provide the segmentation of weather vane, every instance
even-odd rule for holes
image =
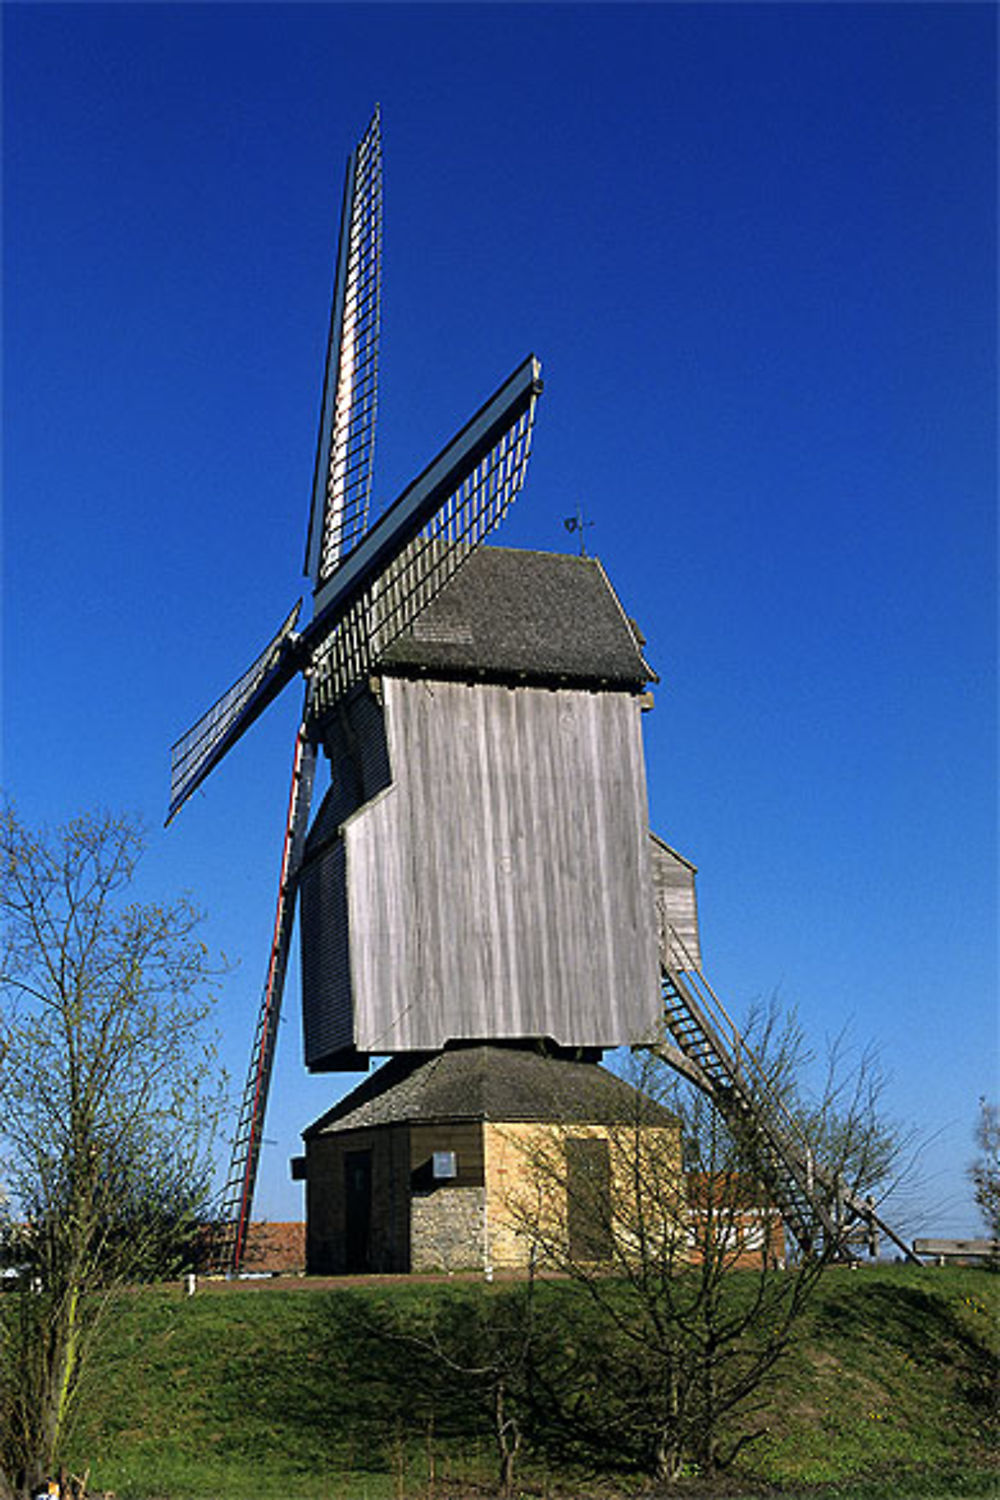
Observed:
[[[587,557],[585,542],[585,530],[595,524],[593,521],[585,520],[583,511],[581,507],[577,507],[575,515],[564,519],[564,526],[569,534],[579,533],[580,539],[580,557]]]

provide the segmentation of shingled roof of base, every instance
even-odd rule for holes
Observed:
[[[674,1116],[632,1086],[596,1063],[572,1061],[545,1055],[536,1050],[490,1046],[454,1047],[428,1057],[399,1055],[389,1060],[303,1132],[304,1138],[396,1123],[468,1120],[515,1122],[671,1125]]]
[[[549,683],[574,682],[638,689],[656,677],[642,656],[641,642],[597,558],[484,546],[473,552],[438,596],[424,608],[414,624],[379,656],[378,667],[393,672],[419,671],[504,679],[532,679]]]

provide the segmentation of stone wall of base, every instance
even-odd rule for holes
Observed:
[[[485,1236],[486,1196],[484,1187],[459,1187],[449,1186],[425,1193],[414,1194],[410,1205],[411,1269],[415,1271],[482,1269],[485,1263]]]

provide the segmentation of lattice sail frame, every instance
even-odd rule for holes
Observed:
[[[247,670],[199,719],[171,748],[171,793],[167,822],[253,720],[248,714],[254,696],[271,675],[282,654],[285,643],[292,637],[301,609],[301,599],[292,609],[268,645]]]
[[[402,634],[456,573],[476,546],[501,522],[523,484],[530,451],[536,397],[388,567],[333,628],[314,656],[312,714],[319,718],[373,669],[382,653]]]
[[[323,585],[366,531],[372,482],[377,392],[381,275],[382,214],[382,157],[379,115],[377,111],[350,161],[333,309],[314,492],[314,513],[320,508],[320,485],[324,486],[320,538],[310,537],[306,566],[316,590]]]

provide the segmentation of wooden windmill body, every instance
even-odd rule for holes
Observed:
[[[356,1067],[366,1055],[439,1049],[450,1041],[539,1039],[562,1049],[602,1049],[653,1037],[660,1015],[658,942],[640,721],[650,674],[636,636],[599,562],[586,558],[483,547],[377,663],[377,673],[323,725],[334,778],[308,838],[300,880],[303,993],[307,1063],[314,1068]]]

